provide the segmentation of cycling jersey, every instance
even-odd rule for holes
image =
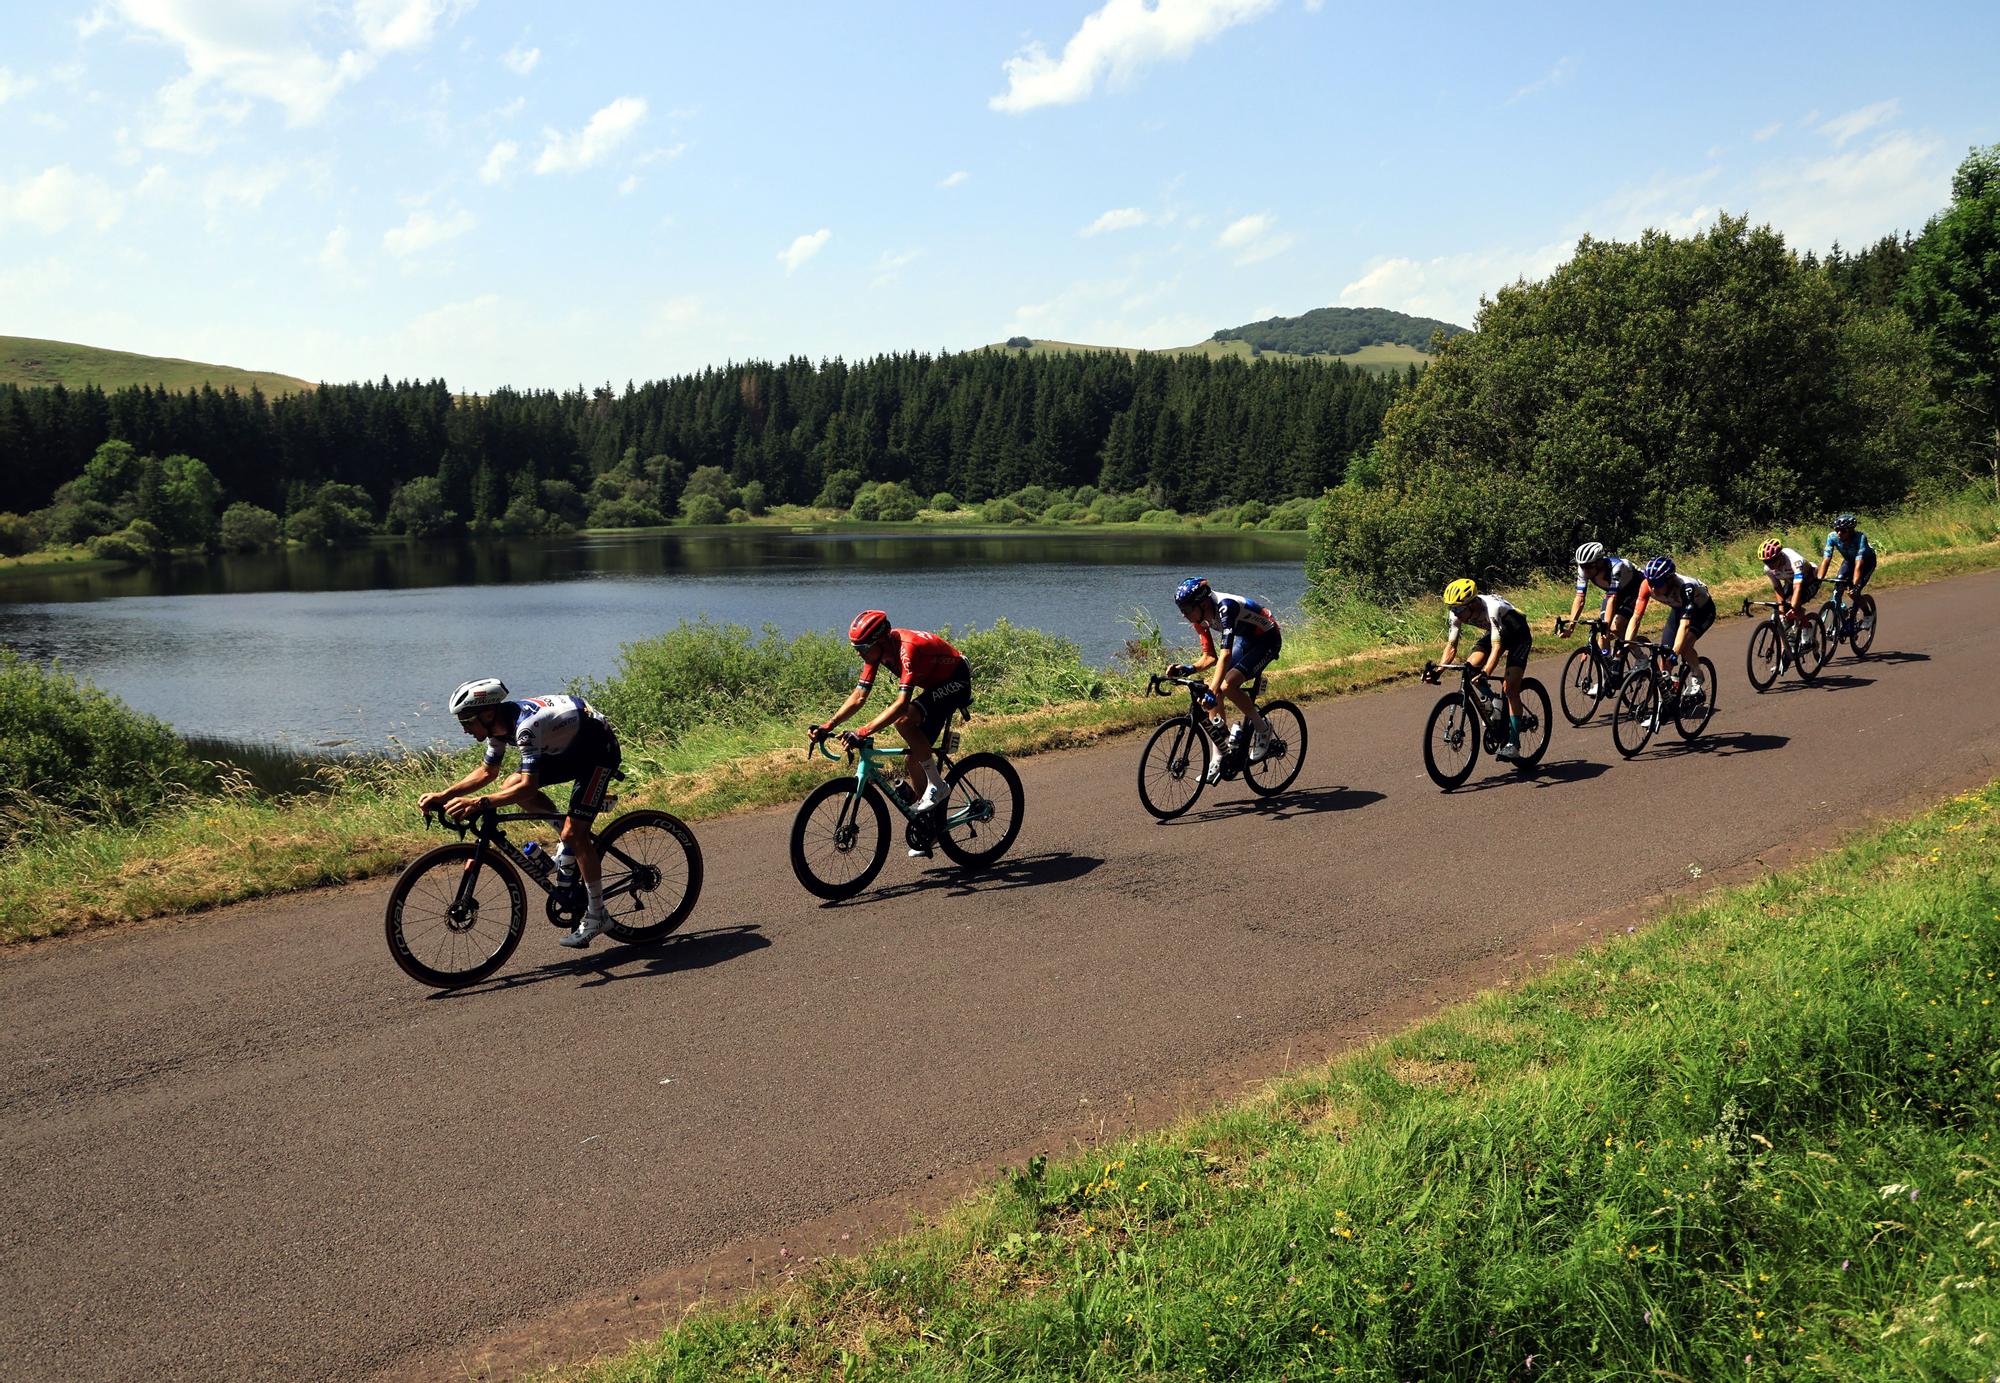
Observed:
[[[906,690],[915,687],[927,689],[938,687],[961,676],[966,665],[963,656],[943,638],[926,631],[895,629],[890,631],[892,645],[879,663],[900,676],[899,689]],[[872,688],[878,663],[870,662],[863,665],[858,686],[864,693]]]
[[[1817,566],[1813,561],[1795,549],[1784,547],[1776,558],[1763,564],[1767,575],[1778,580],[1788,579],[1795,584],[1805,579]]]
[[[487,740],[484,761],[490,767],[498,767],[510,744],[521,751],[521,772],[546,774],[550,760],[559,760],[577,743],[580,732],[591,745],[602,744],[596,730],[609,736],[609,724],[582,698],[572,694],[517,699],[506,703],[516,707],[517,720],[510,740],[496,736]]]
[[[1828,532],[1823,549],[1823,557],[1830,557],[1837,553],[1842,557],[1842,571],[1859,556],[1872,554],[1873,550],[1865,533],[1857,529],[1843,540],[1837,530]]]
[[[1608,555],[1603,560],[1609,565],[1603,578],[1588,577],[1582,564],[1578,566],[1576,588],[1577,592],[1585,592],[1593,582],[1607,592],[1623,596],[1635,591],[1639,582],[1643,579],[1640,567],[1620,557]]]
[[[1229,644],[1240,638],[1256,640],[1276,634],[1279,629],[1278,621],[1270,609],[1254,599],[1215,591],[1214,596],[1215,615],[1212,620],[1198,618],[1191,620],[1197,630],[1204,655],[1213,656],[1216,652],[1215,635],[1224,643]]]
[[[1520,614],[1510,603],[1498,597],[1489,595],[1475,595],[1471,599],[1448,608],[1447,643],[1458,639],[1462,624],[1489,632],[1498,629],[1507,616]]]
[[[1705,583],[1684,573],[1677,573],[1660,586],[1650,582],[1642,584],[1640,595],[1640,612],[1650,600],[1656,599],[1671,610],[1684,611],[1696,604],[1712,598]]]

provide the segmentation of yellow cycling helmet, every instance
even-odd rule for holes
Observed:
[[[1465,602],[1477,594],[1477,585],[1472,579],[1462,578],[1450,583],[1443,592],[1443,603],[1450,606]]]

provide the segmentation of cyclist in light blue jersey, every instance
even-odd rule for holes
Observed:
[[[1842,513],[1836,517],[1832,529],[1826,537],[1818,574],[1821,580],[1825,579],[1837,555],[1840,561],[1837,579],[1852,582],[1846,596],[1850,600],[1865,588],[1876,567],[1877,555],[1864,532],[1858,530],[1853,513]]]

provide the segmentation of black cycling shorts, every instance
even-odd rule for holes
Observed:
[[[917,729],[934,743],[949,726],[952,715],[969,709],[971,694],[970,666],[961,658],[953,673],[946,681],[924,690],[911,700],[911,707],[918,715]]]
[[[1505,655],[1505,667],[1512,669],[1525,669],[1532,645],[1532,635],[1525,615],[1517,610],[1510,610],[1499,623],[1500,648]],[[1492,646],[1492,633],[1482,634],[1472,652],[1484,655]]]
[[[1861,555],[1855,571],[1853,581],[1852,592],[1857,594],[1866,587],[1874,572],[1877,564],[1877,555],[1872,548]]]
[[[587,718],[570,744],[561,754],[542,757],[533,776],[539,788],[564,783],[575,783],[564,815],[588,822],[603,809],[605,798],[620,766],[621,751],[614,733],[603,720]]]
[[[1690,625],[1690,641],[1697,642],[1712,627],[1718,615],[1712,596],[1702,593],[1697,600],[1691,601],[1685,615]],[[1669,608],[1667,619],[1661,635],[1660,646],[1670,649],[1674,646],[1678,628],[1684,616],[1684,611]]]
[[[1239,633],[1231,641],[1229,648],[1231,669],[1240,669],[1244,682],[1249,682],[1265,670],[1278,656],[1282,648],[1282,631],[1274,628],[1259,635]]]

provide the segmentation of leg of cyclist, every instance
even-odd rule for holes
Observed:
[[[1499,647],[1493,657],[1504,659],[1503,685],[1508,713],[1508,739],[1506,744],[1496,752],[1496,757],[1509,760],[1518,756],[1520,745],[1520,724],[1522,713],[1520,689],[1532,641],[1532,637],[1524,616],[1515,611],[1504,621],[1497,640]]]
[[[594,821],[603,808],[612,781],[622,757],[615,739],[606,733],[601,742],[593,746],[588,763],[580,765],[562,821],[561,832],[564,849],[573,856],[586,891],[587,907],[576,928],[560,939],[562,946],[582,949],[610,923],[603,899],[601,854],[594,836]]]

